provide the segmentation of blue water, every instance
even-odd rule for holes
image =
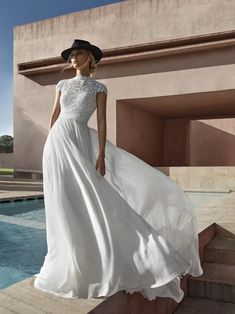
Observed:
[[[42,199],[37,199],[33,200],[26,200],[17,202],[5,203],[0,203],[0,215],[5,215],[9,216],[20,217],[26,219],[35,220],[41,222],[45,222],[45,217],[44,200]]]
[[[28,201],[25,201],[13,203],[6,203],[0,204],[0,290],[17,282],[32,276],[39,272],[44,260],[47,250],[46,240],[45,219],[44,200],[32,200]]]

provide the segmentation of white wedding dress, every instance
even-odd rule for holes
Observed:
[[[73,78],[59,81],[56,88],[61,91],[61,113],[50,130],[44,147],[42,163],[43,167],[43,182],[47,239],[47,253],[39,274],[35,274],[34,287],[48,293],[67,298],[88,298],[111,295],[120,290],[130,293],[137,291],[150,300],[160,297],[169,297],[180,303],[184,294],[179,281],[184,273],[199,277],[203,272],[200,264],[198,243],[197,222],[190,199],[174,181],[164,174],[130,153],[116,146],[110,141],[106,139],[105,156],[106,173],[103,177],[95,167],[99,150],[98,131],[87,126],[87,122],[96,108],[96,92],[107,92],[106,85],[90,77],[79,75]]]

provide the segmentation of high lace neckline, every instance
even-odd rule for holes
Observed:
[[[74,77],[75,79],[82,78],[87,79],[85,78],[89,79],[92,78],[90,76],[80,75],[82,74],[78,74]]]

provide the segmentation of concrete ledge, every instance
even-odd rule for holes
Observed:
[[[82,314],[86,314],[93,309],[100,303],[104,300],[100,298],[95,298],[87,300],[85,299],[71,299],[61,298],[54,296],[50,294],[44,293],[37,289],[33,287],[33,283],[34,277],[22,281],[2,290],[0,294],[0,312],[5,314],[10,313],[15,313],[24,314],[29,313],[40,314],[45,313]]]

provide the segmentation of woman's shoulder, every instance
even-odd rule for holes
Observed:
[[[67,79],[63,79],[59,81],[58,82],[55,87],[55,89],[60,91],[62,88],[64,84]]]
[[[107,86],[105,84],[94,79],[93,79],[95,86],[96,92],[105,92],[106,94],[108,93]]]

